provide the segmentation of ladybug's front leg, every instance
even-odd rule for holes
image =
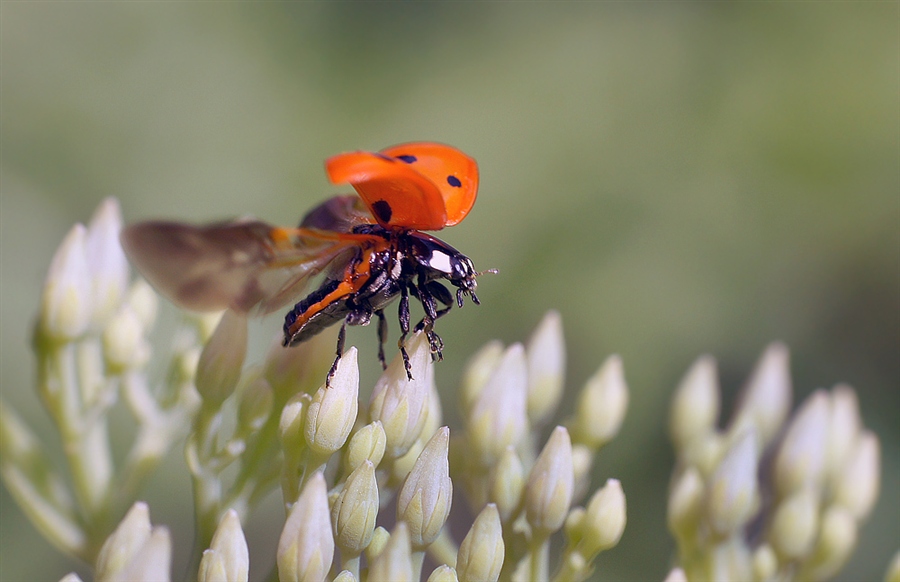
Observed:
[[[346,319],[341,325],[338,336],[336,350],[336,357],[326,377],[326,388],[330,388],[330,384],[336,372],[337,367],[344,351],[346,330]]]

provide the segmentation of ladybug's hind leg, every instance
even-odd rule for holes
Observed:
[[[326,377],[326,388],[330,388],[331,382],[336,372],[338,364],[342,356],[344,351],[346,331],[346,319],[341,325],[338,335],[336,350],[336,357]]]
[[[401,335],[398,341],[398,344],[404,364],[408,379],[413,380],[411,372],[411,365],[408,353],[405,347],[405,340],[410,330],[409,293],[409,288],[404,283],[401,287],[401,297],[399,302],[398,313],[401,331]]]
[[[380,309],[374,312],[378,319],[378,333],[377,331],[379,345],[378,350],[378,357],[383,369],[387,368],[384,349],[384,344],[386,340],[388,330],[386,318],[382,310]]]

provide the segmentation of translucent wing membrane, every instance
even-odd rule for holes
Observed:
[[[136,224],[126,228],[121,235],[123,247],[133,264],[158,291],[186,310],[212,311],[230,308],[242,312],[257,311],[265,314],[279,308],[296,298],[310,279],[343,254],[350,256],[369,237],[307,228],[278,228],[259,221],[249,221],[196,226],[173,222],[154,221]]]

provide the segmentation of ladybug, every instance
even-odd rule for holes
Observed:
[[[253,219],[199,226],[163,221],[144,222],[125,227],[120,240],[131,262],[156,289],[182,308],[204,312],[229,308],[242,313],[266,314],[294,301],[313,277],[324,272],[322,285],[295,304],[285,317],[283,346],[294,346],[341,321],[335,361],[327,378],[330,382],[343,351],[346,325],[368,325],[374,315],[378,319],[379,359],[385,368],[384,346],[388,328],[383,310],[399,296],[400,349],[409,379],[413,379],[404,342],[410,330],[410,296],[422,303],[424,316],[415,329],[425,331],[434,360],[441,360],[443,342],[434,330],[435,321],[450,310],[454,302],[461,308],[467,295],[478,305],[476,277],[481,275],[467,256],[423,230],[437,230],[460,223],[471,210],[478,190],[477,162],[459,150],[439,143],[419,142],[393,146],[378,152],[355,151],[331,157],[325,162],[328,177],[333,184],[350,184],[358,195],[335,196],[309,211],[297,228],[276,227]],[[446,282],[455,288],[455,295],[445,286]]]

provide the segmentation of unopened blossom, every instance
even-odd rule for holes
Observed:
[[[200,564],[198,575],[199,582],[216,582],[220,581],[237,582],[247,582],[249,574],[249,553],[246,540],[236,511],[229,509],[223,516],[212,538],[209,549],[204,551]]]
[[[476,518],[472,526],[460,545],[456,567],[459,580],[463,582],[470,581],[494,581],[498,580],[504,560],[505,550],[501,520],[496,505],[488,504],[482,510]]]
[[[524,349],[521,344],[514,344],[506,350],[472,408],[467,427],[468,438],[479,465],[488,467],[495,463],[509,445],[517,446],[521,444],[529,429],[527,410],[527,366]]]
[[[374,464],[368,460],[364,460],[349,476],[333,504],[331,512],[335,541],[342,552],[352,556],[361,553],[371,542],[375,527],[375,523],[379,507],[379,495]]]
[[[805,487],[818,488],[822,483],[826,467],[830,406],[830,400],[826,391],[820,390],[811,394],[802,404],[796,415],[792,420],[782,441],[775,459],[774,474],[777,490],[780,495],[785,496]]]
[[[384,548],[372,561],[369,569],[368,582],[411,582],[418,579],[414,571],[411,554],[410,540],[407,525],[404,521],[398,521]]]
[[[96,581],[101,582],[124,582],[132,580],[159,580],[164,582],[170,579],[171,543],[168,530],[164,527],[152,527],[149,518],[149,509],[145,503],[138,502],[134,504],[113,533],[109,536],[99,552],[96,564]]]
[[[608,358],[595,375],[589,379],[579,396],[573,428],[573,438],[576,443],[583,444],[592,449],[597,449],[611,440],[618,434],[627,410],[629,395],[624,375],[624,370],[621,358],[615,355]]]
[[[710,479],[707,503],[710,521],[714,529],[721,534],[726,534],[734,531],[749,521],[756,509],[758,501],[758,490],[756,476],[756,470],[758,457],[757,444],[757,436],[753,430],[748,430],[727,450],[720,464]]]
[[[86,332],[91,321],[94,305],[92,282],[85,248],[87,231],[83,225],[77,223],[69,232],[57,250],[51,262],[42,292],[41,329],[48,337],[60,340],[73,340]]]
[[[465,367],[461,381],[459,391],[462,410],[467,413],[478,399],[504,353],[503,344],[497,340],[491,340],[471,356]]]
[[[742,430],[751,424],[756,428],[761,447],[769,444],[777,434],[787,417],[791,407],[792,389],[789,367],[789,350],[784,344],[776,342],[768,346],[756,365],[747,383],[742,390],[735,408],[736,413],[731,425],[736,432]]]
[[[324,581],[330,570],[334,553],[334,540],[332,532],[325,480],[321,472],[316,472],[305,485],[298,499],[291,507],[279,541],[276,560],[279,578],[283,582]]]
[[[323,384],[312,398],[306,413],[306,421],[304,427],[306,440],[312,451],[320,455],[327,456],[341,449],[344,445],[356,420],[358,409],[359,377],[356,347],[351,347],[340,359],[330,385]]]
[[[227,310],[221,318],[213,334],[202,350],[197,367],[195,383],[198,391],[205,401],[211,404],[220,404],[233,393],[241,374],[247,343],[247,324],[246,315]]]
[[[562,395],[565,371],[565,345],[560,314],[552,309],[544,317],[538,325],[528,342],[526,352],[528,371],[527,408],[529,420],[533,425],[542,425],[555,412]]]
[[[405,454],[420,435],[426,421],[429,393],[425,369],[430,363],[430,348],[424,333],[417,333],[406,343],[413,378],[409,379],[401,355],[397,355],[377,381],[373,390],[369,405],[369,419],[381,421],[386,437],[386,456],[392,460]]]
[[[443,426],[432,437],[424,447],[402,487],[397,500],[397,518],[407,523],[409,536],[413,547],[422,548],[431,544],[437,537],[449,514],[452,500],[452,484],[449,474],[448,450],[449,444],[449,429]]]
[[[371,461],[376,468],[383,458],[386,445],[386,436],[380,421],[376,420],[356,430],[345,447],[345,462],[348,472],[353,470],[366,460]]]
[[[720,401],[720,391],[715,360],[710,356],[703,356],[694,362],[676,389],[671,406],[669,426],[670,435],[677,448],[683,448],[696,438],[701,436],[714,428],[719,415]]]
[[[531,470],[526,486],[524,499],[527,520],[531,527],[547,534],[554,532],[562,527],[571,504],[574,488],[574,475],[572,463],[571,444],[567,430],[563,427],[556,427]]]
[[[525,484],[526,474],[521,461],[514,447],[510,445],[500,458],[493,470],[489,485],[488,497],[497,507],[501,519],[506,522],[515,514],[521,502]]]
[[[626,509],[625,496],[620,483],[618,479],[609,479],[601,489],[594,493],[585,509],[585,513],[581,525],[581,548],[584,555],[589,557],[617,545],[624,531],[626,523]]]
[[[96,210],[88,226],[85,247],[91,274],[94,309],[92,313],[95,325],[102,326],[115,313],[125,296],[127,290],[129,274],[128,262],[119,240],[122,224],[121,213],[117,199],[109,197],[105,199]]]

